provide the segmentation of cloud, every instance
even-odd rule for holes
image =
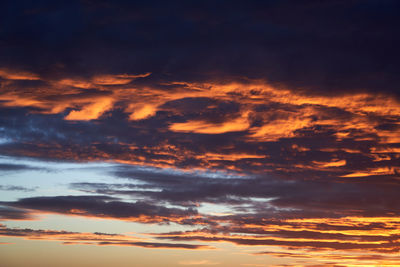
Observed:
[[[277,251],[268,255],[285,259],[296,258],[306,260],[326,260],[345,265],[357,261],[367,264],[371,261],[387,260],[394,263],[399,260],[394,256],[399,250],[398,237],[399,215],[396,209],[397,187],[392,183],[377,185],[374,180],[353,182],[336,180],[284,180],[263,176],[243,177],[237,176],[225,177],[221,174],[210,177],[205,173],[166,172],[161,170],[141,169],[124,166],[115,173],[121,177],[129,178],[128,182],[121,184],[81,183],[71,184],[72,188],[88,192],[144,198],[158,202],[164,202],[183,206],[192,205],[200,209],[204,204],[222,205],[231,211],[225,214],[215,214],[211,212],[199,213],[203,218],[201,226],[198,230],[157,233],[151,235],[161,240],[180,241],[197,241],[205,244],[227,242],[242,246],[269,247]],[[322,166],[328,168],[336,168],[342,166]],[[255,255],[266,255],[262,252]],[[377,257],[366,257],[371,254]],[[335,253],[335,257],[328,256]]]
[[[100,233],[98,232],[92,233],[63,231],[49,230],[37,230],[25,228],[26,229],[16,228],[9,228],[6,226],[0,224],[0,236],[7,237],[14,237],[32,240],[60,241],[67,245],[78,244],[89,245],[112,246],[128,246],[150,248],[187,249],[211,249],[213,248],[208,246],[180,243],[171,243],[153,242],[132,236],[117,234]]]
[[[398,22],[395,10],[399,7],[396,1],[382,1],[326,2],[303,2],[291,1],[259,2],[251,5],[241,2],[222,1],[217,7],[213,1],[183,5],[178,1],[162,3],[152,1],[144,3],[113,2],[53,3],[46,1],[41,4],[28,4],[18,7],[3,2],[2,9],[11,11],[2,19],[10,26],[2,30],[4,46],[2,53],[2,65],[29,70],[38,69],[43,76],[65,74],[84,76],[97,73],[151,73],[156,76],[174,76],[175,80],[203,80],[213,76],[222,79],[237,77],[266,78],[275,83],[322,94],[344,93],[349,90],[355,91],[366,90],[374,92],[384,91],[396,94],[399,83],[396,73],[398,52],[395,48],[399,42],[397,31]],[[108,27],[98,27],[104,22]]]
[[[4,79],[11,80],[39,80],[40,78],[36,75],[32,73],[21,71],[15,71],[4,69],[0,69],[0,77]]]
[[[0,185],[0,190],[7,191],[17,191],[30,192],[35,191],[35,188],[29,188],[21,186],[16,186],[10,185],[6,186]]]
[[[181,123],[175,123],[169,126],[169,130],[177,132],[191,132],[205,134],[218,134],[230,132],[243,131],[247,130],[249,128],[249,124],[246,118],[241,117],[230,121],[226,121],[222,123],[218,124],[214,124],[202,121],[192,121]]]
[[[14,208],[12,207],[0,206],[0,220],[31,220],[34,218],[33,217],[29,211],[22,209]]]
[[[263,177],[227,177],[214,175],[209,177],[207,173],[197,174],[173,172],[121,166],[117,173],[122,177],[130,179],[125,183],[118,184],[88,183],[75,183],[70,187],[89,193],[103,194],[103,196],[68,196],[27,198],[2,204],[42,212],[53,212],[68,215],[126,220],[144,223],[175,223],[193,226],[201,224],[201,229],[183,232],[158,233],[150,236],[162,240],[169,240],[173,242],[197,241],[206,245],[216,242],[229,242],[237,245],[280,248],[273,256],[292,258],[307,258],[308,250],[321,254],[312,257],[328,259],[323,256],[334,252],[346,260],[346,253],[360,253],[364,255],[371,253],[390,259],[400,248],[397,241],[398,237],[399,217],[394,204],[397,199],[397,188],[390,185],[377,187],[375,183],[345,183],[334,181],[288,181]],[[198,208],[207,203],[222,205],[232,210],[229,214],[219,214],[194,212],[189,209],[161,208],[161,202],[163,206],[174,205],[189,206]],[[114,197],[120,195],[125,195],[135,199],[142,199],[143,202],[122,202]],[[155,247],[159,245],[118,242],[118,245],[141,245],[145,247]],[[281,251],[293,249],[298,250],[298,255],[285,254]],[[109,245],[108,241],[104,241],[98,245]],[[333,260],[340,262],[339,256]],[[159,204],[147,204],[143,201]]]
[[[30,165],[18,164],[4,163],[0,163],[0,171],[3,172],[11,172],[16,171],[33,170],[38,169],[40,168],[29,166]]]
[[[349,229],[345,231],[325,231],[308,228],[313,225],[308,224],[306,220],[300,220],[276,221],[268,225],[242,225],[238,227],[222,227],[222,229],[227,229],[227,232],[218,230],[218,226],[214,228],[206,229],[201,229],[196,231],[176,232],[153,235],[162,240],[187,241],[216,242],[230,242],[238,245],[282,247],[288,249],[293,248],[299,250],[313,250],[322,252],[335,251],[341,254],[350,251],[361,252],[387,253],[389,254],[399,252],[400,245],[397,241],[398,235],[392,231],[391,224],[398,224],[398,218],[388,218],[382,218],[388,224],[376,231],[366,229],[362,231],[353,229]],[[350,226],[353,222],[361,221],[365,218],[355,218],[347,217],[336,221],[343,223]],[[330,223],[335,224],[335,220],[324,219]],[[376,220],[374,217],[369,219]],[[260,231],[252,231],[256,229]],[[298,254],[303,255],[303,253]]]
[[[212,247],[205,245],[186,244],[182,243],[162,243],[142,242],[110,242],[104,241],[106,242],[100,242],[99,245],[113,245],[128,246],[132,246],[148,248],[155,248],[174,249],[212,249]]]
[[[103,113],[110,109],[111,109],[113,100],[110,98],[104,98],[102,99],[98,99],[93,103],[83,107],[81,110],[77,111],[74,110],[69,113],[65,118],[67,120],[91,120],[99,118]]]
[[[113,219],[117,219],[147,223],[152,223],[185,222],[186,218],[189,222],[191,218],[196,219],[197,211],[193,209],[187,209],[169,208],[144,202],[138,201],[132,203],[119,201],[115,198],[106,196],[56,196],[54,197],[40,197],[24,198],[14,202],[1,202],[5,205],[27,209],[36,210],[43,212],[59,213],[69,215],[84,216]]]
[[[104,1],[58,2],[46,1],[16,5],[1,2],[2,17],[0,63],[0,141],[0,155],[29,158],[52,162],[111,162],[121,164],[108,171],[122,182],[97,183],[85,180],[71,184],[69,189],[84,195],[29,196],[26,187],[1,185],[0,190],[24,190],[27,196],[18,200],[1,202],[0,216],[2,220],[31,219],[32,214],[49,213],[148,223],[176,224],[202,227],[193,231],[158,234],[154,237],[165,240],[195,240],[201,243],[223,242],[259,247],[262,255],[308,260],[309,255],[324,263],[350,265],[358,260],[363,264],[393,263],[398,260],[393,254],[399,251],[398,237],[400,152],[399,37],[398,2],[394,1],[261,1],[249,4],[242,1],[204,1],[192,3],[177,1],[116,2]],[[162,243],[123,239],[112,241],[100,237],[94,244],[197,249],[202,247],[192,244]],[[4,173],[34,169],[23,164],[1,163],[0,170]],[[51,234],[32,231],[33,235],[48,238]],[[70,245],[77,241],[62,240]]]
[[[100,85],[121,85],[130,83],[132,81],[137,78],[142,78],[146,77],[150,75],[150,73],[144,73],[146,74],[132,75],[125,74],[115,75],[104,75],[96,76],[92,78],[93,83]]]
[[[1,144],[0,150],[6,155],[27,156],[51,159],[86,161],[91,160],[112,160],[123,163],[140,164],[162,167],[221,169],[258,172],[262,171],[295,172],[326,171],[338,177],[345,177],[354,173],[364,173],[367,165],[370,170],[391,169],[398,163],[397,129],[400,111],[398,100],[386,96],[363,93],[341,96],[317,96],[273,87],[262,81],[224,83],[216,82],[170,84],[167,91],[162,84],[145,85],[142,89],[137,85],[126,88],[104,87],[93,89],[78,88],[74,93],[56,95],[55,89],[46,89],[42,95],[35,95],[33,89],[17,91],[19,96],[15,99],[15,89],[5,100],[3,110],[4,137],[14,141]],[[233,160],[230,155],[257,155],[256,157]],[[384,175],[396,174],[394,170],[377,173]],[[341,164],[334,170],[328,162]],[[203,155],[219,155],[227,157],[207,157]],[[24,99],[20,105],[17,99]],[[286,153],[285,161],[281,153]]]

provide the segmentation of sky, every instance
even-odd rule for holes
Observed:
[[[0,2],[0,265],[5,267],[130,266],[156,267],[193,266],[239,267],[286,266],[400,266],[400,69],[399,0],[373,0],[159,1],[48,1],[7,1]]]

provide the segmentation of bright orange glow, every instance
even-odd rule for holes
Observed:
[[[249,124],[246,118],[240,116],[239,118],[221,123],[212,123],[204,121],[192,121],[181,123],[175,123],[169,126],[169,130],[177,132],[189,132],[207,134],[220,134],[229,132],[244,131],[249,128]]]
[[[130,107],[129,110],[134,110],[132,114],[131,114],[129,118],[132,120],[140,120],[148,118],[154,116],[157,110],[157,107],[153,105],[144,105],[137,108],[133,107]]]
[[[336,161],[327,162],[323,162],[313,161],[313,163],[323,168],[335,167],[339,167],[347,165],[346,164],[346,160],[334,160]]]
[[[260,155],[242,154],[222,154],[210,153],[206,153],[206,154],[198,156],[198,158],[203,158],[209,160],[224,160],[233,161],[245,159],[262,159],[268,157],[264,155]]]
[[[400,168],[388,167],[385,167],[381,168],[371,169],[367,171],[361,171],[348,174],[341,176],[342,177],[363,177],[377,175],[394,175],[399,169]]]
[[[99,118],[103,113],[112,108],[113,100],[112,98],[98,98],[100,99],[96,99],[96,102],[88,104],[78,111],[72,111],[64,118],[67,120],[91,120]]]
[[[258,128],[251,129],[252,135],[251,133],[250,137],[258,140],[259,141],[275,141],[281,138],[293,137],[295,131],[311,125],[310,119],[300,119],[294,118],[296,119],[280,120],[274,121]]]

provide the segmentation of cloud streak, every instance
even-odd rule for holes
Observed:
[[[14,237],[32,240],[59,241],[66,245],[78,244],[85,245],[114,246],[128,246],[150,248],[175,249],[211,249],[213,248],[208,246],[180,243],[173,243],[151,242],[143,240],[143,239],[131,236],[117,234],[99,233],[85,233],[65,231],[43,230],[39,230],[15,228],[9,228],[4,225],[0,225],[0,236],[7,237]]]

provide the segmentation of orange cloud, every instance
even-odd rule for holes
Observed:
[[[208,160],[220,160],[233,161],[245,159],[263,159],[267,157],[266,155],[262,155],[242,154],[227,154],[207,153],[203,154],[205,155],[200,155],[196,158],[202,158]]]
[[[100,85],[122,85],[127,84],[131,82],[135,79],[140,78],[147,77],[151,75],[151,73],[144,73],[146,74],[130,75],[126,74],[112,75],[102,75],[94,76],[91,81],[95,84]]]
[[[329,261],[333,264],[342,264],[346,265],[357,262],[357,264],[365,266],[387,263],[398,264],[400,260],[396,253],[400,250],[399,233],[400,219],[396,217],[345,217],[341,218],[318,218],[275,220],[264,219],[258,224],[239,224],[220,221],[225,226],[213,226],[211,230],[202,229],[193,231],[175,232],[160,234],[152,234],[158,238],[170,240],[195,240],[203,242],[230,242],[242,246],[267,246],[269,250],[250,254],[257,255],[268,255],[281,258],[300,258],[314,263],[319,262],[323,263]]]
[[[293,133],[297,130],[307,127],[311,125],[311,120],[307,118],[299,118],[295,117],[290,119],[284,120],[279,120],[273,121],[264,125],[260,127],[255,127],[250,130],[251,133],[250,138],[253,138],[259,141],[275,141],[281,138],[285,138],[292,137],[296,134]]]
[[[361,171],[355,172],[348,174],[340,176],[343,177],[348,178],[355,177],[362,177],[378,175],[393,175],[397,174],[400,170],[400,168],[394,167],[382,167],[380,168],[370,169],[365,171]]]
[[[109,97],[105,97],[103,98],[99,98],[94,101],[96,102],[93,102],[83,107],[81,110],[77,111],[74,110],[69,113],[65,118],[67,120],[91,120],[99,118],[103,113],[109,110],[113,107],[113,98]]]
[[[244,131],[249,128],[249,124],[248,119],[244,116],[238,118],[220,123],[213,123],[205,121],[190,121],[182,123],[175,123],[170,125],[169,128],[171,131],[180,132],[189,132],[205,134],[220,134],[229,132]]]
[[[313,163],[320,167],[325,168],[334,167],[338,167],[345,166],[346,164],[346,160],[332,160],[334,161],[327,162],[313,161]]]
[[[0,77],[10,80],[37,80],[41,79],[35,74],[29,72],[23,71],[14,71],[6,69],[0,69]]]
[[[140,120],[148,118],[154,116],[157,110],[157,106],[156,105],[146,104],[144,105],[139,105],[136,107],[133,105],[129,107],[128,106],[128,110],[133,110],[131,116],[130,114],[129,119],[134,120]]]
[[[98,233],[73,232],[53,230],[39,230],[15,228],[8,228],[4,225],[0,225],[0,236],[22,238],[28,240],[58,241],[60,241],[67,245],[98,245],[103,246],[107,245],[118,246],[129,246],[149,248],[179,249],[213,249],[212,247],[204,245],[189,244],[181,243],[175,243],[155,242],[154,240],[141,238],[129,235],[116,234]]]
[[[245,83],[234,82],[224,83],[218,81],[201,83],[175,82],[140,85],[133,83],[136,78],[149,76],[149,73],[135,75],[125,74],[103,74],[88,78],[64,77],[58,80],[42,80],[44,85],[33,88],[28,87],[17,90],[13,80],[9,80],[1,85],[3,92],[0,96],[0,105],[8,107],[33,107],[33,112],[45,114],[56,114],[70,110],[64,119],[69,121],[80,120],[86,121],[99,119],[103,114],[114,109],[122,110],[133,124],[161,114],[166,114],[164,123],[167,127],[159,130],[165,132],[167,136],[169,131],[182,134],[196,133],[213,135],[234,132],[241,132],[240,142],[255,145],[259,142],[274,142],[284,139],[302,137],[322,131],[325,135],[329,134],[338,143],[343,142],[342,147],[330,152],[325,147],[319,150],[328,153],[350,153],[355,157],[362,155],[372,159],[375,163],[388,161],[388,166],[400,156],[398,145],[399,140],[398,129],[400,114],[400,104],[396,99],[377,94],[359,94],[328,96],[307,95],[284,88],[274,87],[262,80],[249,80]],[[234,164],[215,162],[218,161],[236,161],[240,159],[228,155],[255,154],[248,151],[235,151],[234,147],[210,154],[206,157],[199,155],[180,146],[176,146],[172,153],[169,148],[155,147],[131,149],[131,144],[125,144],[118,155],[111,155],[92,146],[90,155],[84,160],[111,160],[131,164],[145,164],[150,166],[169,167],[178,165],[188,157],[199,160],[197,168],[222,168],[239,171],[239,167]],[[353,169],[343,157],[332,155],[336,160],[329,161],[312,158],[305,162],[292,162],[289,166],[266,161],[261,162],[258,158],[247,158],[247,167],[252,166],[254,171],[269,171],[278,169],[283,172],[288,172],[290,168],[305,170],[336,171],[345,177],[368,176],[367,171]],[[373,142],[370,152],[354,148],[344,147],[347,140],[354,142]],[[312,149],[300,144],[291,144],[293,156],[310,154]],[[68,147],[60,156],[78,160],[83,155]],[[38,75],[19,72],[13,76],[8,72],[2,71],[2,76],[39,79]],[[217,106],[222,103],[233,103],[237,108],[232,115]],[[197,110],[189,104],[199,99],[206,104]],[[389,121],[390,127],[382,128],[381,123]],[[29,155],[39,155],[34,151],[28,151]],[[137,154],[138,151],[146,151],[146,154]],[[370,168],[382,168],[377,165]],[[183,108],[178,103],[184,103]],[[185,116],[190,113],[190,117]]]

